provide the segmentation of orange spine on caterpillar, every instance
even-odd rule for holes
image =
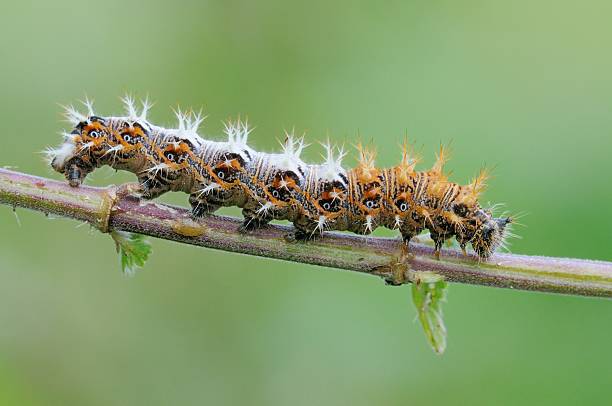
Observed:
[[[482,207],[478,202],[490,176],[489,171],[484,169],[466,186],[450,182],[444,169],[449,157],[449,149],[441,145],[436,161],[429,171],[417,171],[416,166],[420,159],[405,141],[402,150],[402,160],[397,166],[381,169],[375,166],[375,151],[358,143],[358,165],[350,170],[343,169],[344,150],[325,143],[324,161],[319,164],[306,164],[300,157],[305,146],[303,138],[287,133],[280,153],[257,152],[248,146],[248,137],[251,131],[247,123],[240,120],[225,124],[226,141],[214,141],[201,138],[197,130],[203,119],[201,114],[176,110],[178,125],[174,130],[156,126],[146,120],[150,104],[145,100],[139,113],[132,98],[125,97],[126,115],[103,117],[95,114],[91,102],[85,101],[87,113],[83,114],[71,107],[66,108],[66,117],[73,127],[72,132],[64,134],[63,145],[47,151],[50,163],[55,170],[64,174],[70,184],[76,187],[95,169],[105,165],[134,173],[138,177],[143,198],[151,199],[171,190],[188,193],[193,215],[197,217],[211,213],[224,206],[242,207],[244,217],[243,230],[257,228],[275,219],[291,221],[294,225],[296,238],[309,239],[320,235],[327,230],[349,231],[360,234],[369,234],[379,226],[399,230],[405,244],[427,229],[434,242],[437,255],[446,240],[455,237],[464,253],[468,242],[480,259],[487,259],[504,241],[509,232],[510,217],[495,218],[491,210]]]

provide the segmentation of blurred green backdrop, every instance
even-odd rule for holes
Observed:
[[[223,119],[245,113],[256,127],[251,144],[271,151],[285,128],[304,130],[313,144],[306,157],[318,161],[321,148],[313,142],[327,137],[349,143],[357,134],[376,141],[381,166],[398,162],[398,143],[405,132],[422,146],[428,166],[439,143],[453,141],[454,156],[450,166],[457,181],[465,181],[484,164],[497,166],[487,200],[506,203],[509,210],[529,212],[512,245],[513,252],[612,260],[612,227],[611,198],[612,102],[611,3],[607,1],[397,1],[377,2],[197,1],[189,2],[63,1],[6,1],[0,16],[0,138],[0,165],[56,179],[37,152],[60,141],[60,106],[88,96],[95,97],[99,114],[116,114],[121,107],[117,97],[128,91],[157,100],[151,118],[162,124],[173,124],[170,106],[203,106],[209,116],[202,133],[219,136]],[[389,288],[376,278],[154,241],[154,254],[144,270],[131,279],[121,275],[111,239],[69,221],[18,210],[20,226],[9,208],[0,206],[0,405],[384,404],[611,404],[612,316],[611,301],[452,285],[445,313],[451,342],[443,358],[433,355],[416,320],[407,288]],[[131,180],[132,176],[102,169],[89,183],[103,185]],[[164,199],[186,205],[186,196],[174,195]]]

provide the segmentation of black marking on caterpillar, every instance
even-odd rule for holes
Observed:
[[[358,144],[359,165],[346,171],[341,164],[345,154],[342,148],[332,147],[329,142],[322,144],[326,151],[324,163],[307,165],[299,158],[305,146],[302,138],[287,134],[280,153],[257,152],[246,144],[251,130],[246,122],[226,123],[227,142],[204,140],[196,132],[203,119],[200,114],[177,111],[178,129],[167,129],[151,124],[146,117],[151,104],[145,100],[139,113],[132,98],[125,97],[126,117],[102,117],[95,114],[91,102],[86,100],[87,114],[81,114],[71,106],[66,108],[66,117],[74,129],[64,135],[63,145],[47,151],[52,168],[65,175],[71,186],[79,186],[88,174],[97,168],[106,165],[136,174],[141,185],[143,198],[151,199],[169,191],[187,192],[194,217],[210,214],[223,206],[237,206],[243,209],[244,221],[242,229],[246,230],[259,227],[274,219],[288,220],[294,224],[297,237],[307,239],[320,235],[326,230],[344,230],[367,235],[380,226],[399,230],[406,245],[415,236],[428,228],[438,254],[445,240],[455,237],[464,252],[469,242],[480,259],[486,259],[504,243],[512,217],[494,218],[491,209],[482,208],[477,200],[486,187],[488,172],[483,170],[467,185],[459,185],[448,180],[443,170],[449,153],[441,146],[435,165],[428,171],[415,171],[418,160],[405,143],[400,164],[390,168],[380,169],[375,166],[373,151]]]

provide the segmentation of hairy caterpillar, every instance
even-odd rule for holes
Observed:
[[[357,167],[348,170],[341,167],[345,152],[329,143],[323,144],[326,154],[322,164],[306,164],[300,157],[305,145],[303,139],[288,133],[280,153],[259,153],[246,145],[250,130],[246,122],[226,123],[227,142],[204,140],[196,133],[203,119],[199,114],[177,111],[178,129],[168,129],[156,126],[146,120],[150,104],[145,100],[139,113],[132,98],[125,97],[126,117],[102,117],[95,114],[91,102],[86,101],[87,113],[83,114],[71,107],[66,108],[66,118],[74,127],[70,133],[65,133],[62,146],[47,151],[50,163],[57,172],[63,173],[71,186],[79,186],[91,171],[105,165],[137,174],[143,198],[151,199],[171,190],[188,193],[193,215],[197,217],[213,212],[224,205],[241,207],[244,217],[243,230],[258,228],[274,219],[288,220],[294,224],[297,238],[308,239],[329,230],[344,230],[367,235],[380,226],[399,230],[405,243],[426,229],[430,231],[438,255],[445,240],[455,237],[464,252],[469,242],[480,259],[487,259],[504,241],[509,232],[510,217],[495,218],[490,210],[482,207],[477,200],[486,187],[488,172],[483,170],[467,185],[462,186],[448,180],[443,168],[449,155],[441,146],[435,165],[428,171],[416,171],[415,167],[419,160],[404,143],[401,163],[393,168],[380,169],[375,166],[373,151],[358,144],[359,160]]]

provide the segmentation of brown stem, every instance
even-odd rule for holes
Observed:
[[[420,244],[410,244],[410,255],[403,252],[399,240],[390,238],[365,237],[328,232],[321,240],[309,242],[296,242],[287,237],[291,231],[291,227],[274,225],[248,234],[238,233],[239,219],[212,215],[195,222],[186,209],[140,200],[130,195],[125,187],[98,188],[85,186],[73,188],[66,183],[37,177],[0,168],[0,203],[16,207],[22,207],[85,221],[104,232],[113,229],[134,232],[184,243],[234,252],[343,269],[377,275],[397,284],[411,282],[415,271],[430,271],[443,275],[447,281],[510,288],[590,296],[612,297],[612,262],[504,254],[496,254],[487,262],[478,262],[473,256],[465,257],[457,250],[445,249],[439,260],[434,258],[432,247]]]

